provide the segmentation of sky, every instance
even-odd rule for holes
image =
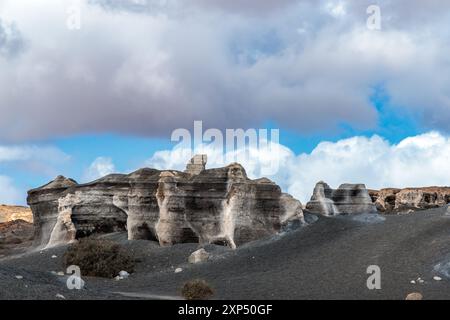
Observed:
[[[192,131],[195,121],[202,121],[204,129],[279,129],[279,142],[271,144],[271,149],[251,150],[252,159],[243,162],[251,178],[262,176],[264,163],[275,157],[280,168],[267,176],[303,202],[308,201],[316,182],[323,180],[335,187],[342,183],[364,183],[370,188],[440,185],[450,185],[450,27],[450,2],[434,0],[323,0],[233,0],[0,0],[0,203],[25,204],[27,190],[44,184],[61,174],[81,182],[87,182],[113,172],[130,172],[144,166],[182,170],[189,157],[171,138],[172,131],[183,128]],[[224,151],[206,147],[209,168],[223,164],[217,160]],[[379,10],[379,28],[369,27],[373,12],[367,9],[374,4]]]

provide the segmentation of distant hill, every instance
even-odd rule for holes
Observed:
[[[34,222],[33,221],[33,216],[31,211],[30,208],[21,206],[0,205],[0,223],[3,223],[16,220],[21,219],[30,223]]]

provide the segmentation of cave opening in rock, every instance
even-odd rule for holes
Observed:
[[[392,210],[395,207],[396,197],[395,195],[389,195],[391,196],[387,196],[385,200],[386,206],[386,207],[388,210]]]
[[[151,229],[145,221],[143,224],[137,227],[137,238],[147,240],[154,241],[158,242],[158,240],[154,233],[153,233]]]
[[[211,244],[227,247],[232,247],[230,243],[227,239],[217,239],[213,241],[212,240]]]
[[[102,234],[118,232],[126,232],[126,226],[127,214],[122,210],[114,206],[107,207],[101,210],[96,206],[78,206],[73,206],[71,219],[77,231],[76,232],[75,238],[78,239],[90,236],[92,234]]]
[[[183,243],[199,243],[200,240],[197,234],[189,227],[183,227],[181,233],[181,238]]]

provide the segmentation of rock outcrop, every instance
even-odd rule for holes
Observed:
[[[379,212],[390,213],[401,213],[444,206],[450,203],[450,187],[426,187],[422,188],[407,188],[401,189],[389,188],[378,190],[371,190],[370,195]]]
[[[27,222],[32,223],[33,221],[33,215],[30,209],[26,207],[20,206],[0,205],[0,223],[4,223],[16,220],[23,220]]]
[[[200,173],[204,170],[206,169],[207,157],[207,155],[195,155],[189,162],[186,166],[186,168],[185,172],[188,173],[196,175]]]
[[[332,189],[329,185],[322,181],[320,181],[315,186],[311,200],[307,203],[306,208],[309,212],[329,216],[345,214],[376,213],[376,208],[364,184],[341,184],[338,189]]]
[[[84,184],[78,184],[73,180],[60,176],[45,186],[28,191],[28,201],[35,219],[37,245],[50,246],[68,242],[97,233],[107,233],[126,230],[130,240],[142,239],[155,240],[164,245],[187,242],[224,244],[233,248],[247,242],[259,239],[277,232],[292,221],[304,222],[301,203],[288,195],[282,193],[280,187],[268,179],[250,180],[243,167],[235,163],[222,168],[204,169],[206,158],[197,156],[188,164],[186,172],[171,170],[141,169],[130,174],[112,174],[92,182]]]

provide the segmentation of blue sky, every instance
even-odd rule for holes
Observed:
[[[364,182],[373,188],[433,184],[450,184],[450,173],[445,164],[450,158],[448,138],[450,118],[450,90],[449,31],[450,5],[446,3],[417,1],[378,1],[381,14],[381,30],[372,30],[367,25],[369,1],[334,0],[324,1],[298,0],[267,1],[141,0],[103,0],[59,1],[3,0],[0,5],[0,196],[0,202],[25,204],[26,190],[44,184],[60,173],[82,182],[112,171],[129,172],[145,165],[182,167],[186,160],[174,151],[169,135],[177,128],[192,129],[194,120],[203,120],[205,129],[280,128],[280,156],[286,165],[271,178],[304,202],[316,181],[325,180],[334,184],[345,182]],[[409,169],[426,166],[429,175],[412,175]],[[261,151],[260,157],[273,156]]]

